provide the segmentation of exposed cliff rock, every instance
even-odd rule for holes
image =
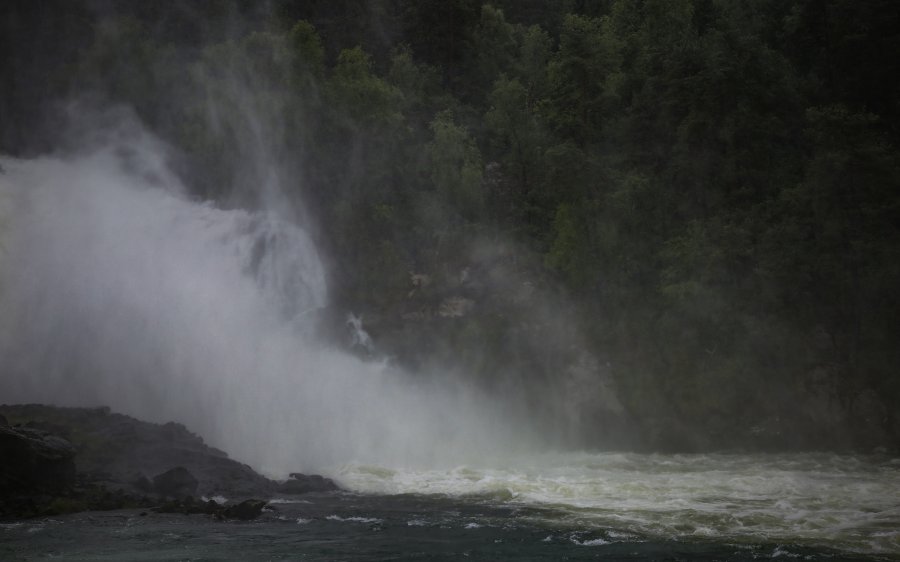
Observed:
[[[543,274],[541,255],[523,253],[519,247],[489,239],[477,239],[466,252],[443,258],[429,269],[409,272],[408,284],[382,303],[345,302],[340,304],[357,311],[366,319],[353,327],[355,331],[365,330],[369,342],[365,356],[383,357],[412,372],[456,372],[498,402],[526,412],[562,446],[599,448],[627,448],[643,444],[629,406],[621,400],[616,366],[588,340],[577,311],[555,281]]]
[[[53,493],[72,487],[75,483],[76,472],[74,458],[76,451],[75,447],[65,439],[42,430],[31,427],[11,427],[0,419],[0,496],[16,493]]]
[[[291,495],[303,494],[315,492],[322,492],[333,491],[338,489],[337,485],[330,479],[317,475],[307,475],[296,473],[291,473],[288,480],[279,485],[277,491],[282,494]]]
[[[161,496],[178,498],[191,496],[195,495],[199,482],[188,470],[183,467],[179,466],[158,475],[153,478],[153,488],[156,493]]]
[[[202,439],[177,423],[153,424],[112,412],[107,408],[67,408],[32,404],[28,405],[0,405],[0,517],[19,517],[70,512],[88,509],[114,509],[124,507],[150,507],[167,498],[183,503],[194,496],[224,496],[234,500],[336,490],[337,486],[327,478],[294,474],[287,483],[282,484],[258,474],[250,467],[229,458],[223,451],[207,446]],[[252,504],[217,508],[214,514],[223,518],[248,518],[261,500]],[[191,499],[189,507],[193,510],[195,501]]]
[[[222,451],[206,445],[202,438],[192,433],[179,423],[153,424],[112,412],[107,408],[66,408],[41,405],[16,405],[12,406],[0,406],[0,412],[12,423],[23,423],[32,428],[52,432],[70,440],[77,451],[74,461],[77,472],[89,480],[113,489],[122,489],[130,493],[148,493],[143,479],[150,479],[176,467],[182,467],[197,479],[196,487],[191,493],[210,496],[219,494],[231,497],[249,497],[265,495],[274,492],[276,483],[258,474],[250,467],[231,459]]]

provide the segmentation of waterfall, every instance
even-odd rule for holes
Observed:
[[[269,212],[219,208],[208,202],[192,200],[168,165],[165,145],[127,118],[118,130],[72,153],[27,160],[1,158],[0,192],[5,212],[0,288],[0,402],[46,402],[64,405],[103,405],[149,421],[180,421],[239,460],[276,475],[298,470],[323,470],[349,462],[406,465],[455,464],[521,443],[513,416],[452,376],[399,373],[384,365],[368,363],[316,340],[316,311],[327,304],[326,274],[315,246],[303,228]]]

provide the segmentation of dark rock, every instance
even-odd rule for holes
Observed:
[[[251,520],[258,517],[267,504],[264,500],[249,499],[234,505],[225,506],[212,500],[200,501],[191,496],[168,501],[152,510],[161,513],[179,513],[187,515],[196,514],[212,515],[219,519]]]
[[[140,474],[152,475],[159,474],[176,466],[185,467],[199,483],[193,495],[223,495],[234,498],[265,497],[275,492],[278,484],[260,475],[248,466],[231,459],[222,451],[206,445],[201,438],[178,423],[158,424],[150,423],[112,412],[107,408],[69,408],[32,404],[22,405],[0,405],[0,413],[12,422],[28,423],[37,428],[64,428],[78,451],[74,461],[83,485],[95,484],[123,490],[134,495],[150,494],[137,479]]]
[[[19,494],[42,492],[56,493],[72,487],[76,480],[74,458],[76,451],[72,444],[60,437],[38,429],[19,427],[12,427],[8,425],[0,425],[0,497],[14,493]]]
[[[199,482],[185,467],[178,466],[158,475],[153,478],[153,489],[161,496],[178,498],[192,496],[196,493]]]
[[[202,444],[202,439],[191,433],[187,429],[183,424],[172,422],[167,422],[161,426],[161,435],[166,439],[172,442],[180,443],[181,442],[188,442],[194,440],[199,440]]]
[[[19,426],[23,428],[33,429],[56,435],[70,441],[70,432],[68,427],[59,424],[42,421],[31,420]]]
[[[140,491],[145,493],[149,493],[154,490],[153,485],[147,477],[143,475],[141,475],[131,482],[131,485],[136,489]]]
[[[292,495],[303,494],[314,492],[321,492],[334,491],[339,489],[337,485],[331,480],[320,475],[306,475],[298,473],[290,473],[290,479],[279,485],[277,489],[279,493]]]
[[[256,499],[248,499],[238,504],[225,508],[221,515],[225,518],[244,520],[249,520],[257,518],[261,513],[267,502]]]
[[[245,518],[259,515],[253,504],[231,506],[227,514],[225,506],[184,499],[190,496],[219,494],[238,499],[266,497],[277,491],[278,484],[258,474],[249,466],[230,459],[223,451],[208,446],[180,423],[154,424],[111,412],[108,408],[73,408],[27,404],[0,406],[0,517],[32,517],[83,510],[99,510],[127,508],[147,508],[159,504],[160,499],[147,497],[158,494],[173,500],[168,507],[178,512],[210,514],[220,518]],[[330,485],[314,480],[305,489],[331,489]],[[144,475],[157,475],[152,482]]]

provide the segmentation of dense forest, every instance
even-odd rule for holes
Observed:
[[[124,1],[12,0],[0,8],[0,152],[27,157],[60,145],[60,123],[70,106],[125,105],[173,148],[173,160],[196,197],[227,207],[272,205],[271,196],[309,227],[328,262],[333,318],[322,320],[338,338],[346,312],[361,314],[375,346],[357,352],[387,357],[414,370],[439,366],[464,372],[487,388],[525,387],[532,408],[547,408],[547,393],[570,394],[572,441],[595,447],[641,446],[674,450],[744,447],[896,448],[900,443],[900,74],[900,4],[889,0],[493,0],[270,0]]]

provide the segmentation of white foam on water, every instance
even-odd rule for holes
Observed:
[[[207,502],[211,500],[221,505],[227,504],[229,500],[225,496],[219,495],[215,495],[210,497],[204,496],[200,498],[202,502]],[[268,502],[271,503],[273,502]]]
[[[559,527],[602,529],[609,540],[634,540],[640,537],[674,539],[714,537],[724,541],[801,543],[867,553],[900,553],[900,498],[900,470],[892,460],[831,454],[733,455],[558,454],[510,459],[506,467],[481,468],[470,465],[449,470],[385,470],[370,466],[345,465],[336,477],[341,485],[362,492],[389,494],[424,492],[491,502],[549,507],[549,515],[525,515]]]
[[[273,504],[312,504],[312,502],[305,500],[294,499],[278,498],[273,498],[268,500],[268,503]]]
[[[601,538],[592,539],[581,541],[572,537],[572,542],[577,545],[582,546],[600,546],[612,544],[611,541],[608,541]]]
[[[787,557],[790,558],[800,558],[801,555],[797,553],[792,553],[784,548],[785,547],[777,546],[771,555],[771,558]]]
[[[362,523],[381,523],[382,519],[357,516],[346,517],[342,517],[337,515],[330,515],[325,518],[328,520],[343,522]]]

